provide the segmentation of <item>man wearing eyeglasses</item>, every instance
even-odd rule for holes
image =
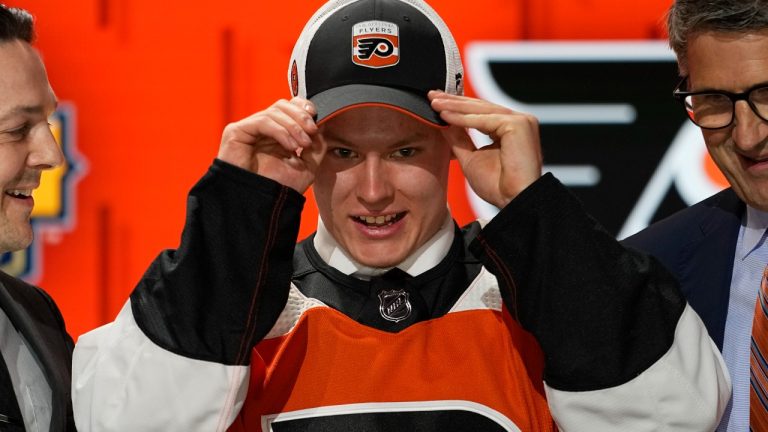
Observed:
[[[768,431],[768,381],[766,377],[768,348],[767,304],[763,292],[768,290],[764,274],[768,260],[766,229],[768,225],[768,1],[696,0],[677,0],[671,7],[668,18],[670,44],[676,53],[682,80],[674,92],[692,121],[700,127],[709,153],[730,184],[730,188],[668,218],[626,240],[626,244],[643,249],[658,257],[677,275],[688,301],[703,319],[712,338],[721,349],[733,381],[733,397],[717,431]]]

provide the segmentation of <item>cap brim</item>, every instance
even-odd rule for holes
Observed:
[[[446,122],[442,120],[437,112],[432,109],[426,95],[419,95],[415,93],[390,87],[360,84],[353,84],[333,88],[319,93],[310,98],[317,110],[316,123],[319,124],[349,109],[363,106],[380,105],[395,109],[410,115],[433,126],[447,126]]]

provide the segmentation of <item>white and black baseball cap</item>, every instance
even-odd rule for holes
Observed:
[[[431,107],[427,95],[429,90],[439,89],[451,94],[463,94],[464,73],[458,48],[446,25],[433,9],[422,0],[332,0],[319,9],[305,26],[294,48],[289,67],[288,77],[292,95],[310,99],[318,110],[316,121],[320,123],[345,110],[360,106],[381,105],[399,110],[435,125],[446,124]]]

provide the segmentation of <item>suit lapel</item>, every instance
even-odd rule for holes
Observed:
[[[684,294],[692,306],[709,326],[710,335],[719,348],[722,349],[728,306],[735,250],[745,205],[738,198],[732,190],[728,189],[717,195],[703,207],[699,224],[699,237],[694,239],[682,252],[681,261],[681,269],[682,285],[691,289]]]
[[[66,345],[65,337],[62,333],[46,300],[36,289],[23,283],[10,276],[0,272],[0,304],[14,327],[23,337],[25,342],[36,357],[52,391],[52,408],[51,431],[59,431],[64,430],[63,419],[66,419],[69,394],[69,365],[62,362],[72,362],[69,357],[62,357],[62,353],[68,353],[69,349]]]

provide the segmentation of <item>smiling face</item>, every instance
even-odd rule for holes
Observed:
[[[48,117],[55,110],[56,102],[40,58],[33,48],[26,42],[16,40],[0,42],[0,98],[0,191],[0,253],[26,248],[32,240],[32,231],[29,221],[34,202],[30,194],[39,184],[42,170],[59,165],[63,162],[63,156],[49,128]]]
[[[447,189],[449,165],[452,153],[439,128],[429,126],[405,114],[384,107],[361,107],[344,112],[322,124],[320,132],[327,145],[327,152],[315,175],[314,192],[322,221],[332,236],[357,262],[370,267],[392,267],[401,262],[437,233],[447,214]]]
[[[687,52],[690,91],[723,90],[733,92],[741,92],[759,84],[768,84],[768,30],[751,33],[723,33],[707,32],[690,37]],[[753,207],[768,212],[768,123],[758,118],[745,101],[737,101],[735,108],[735,116],[732,126],[716,130],[701,130],[710,154],[739,197]]]

